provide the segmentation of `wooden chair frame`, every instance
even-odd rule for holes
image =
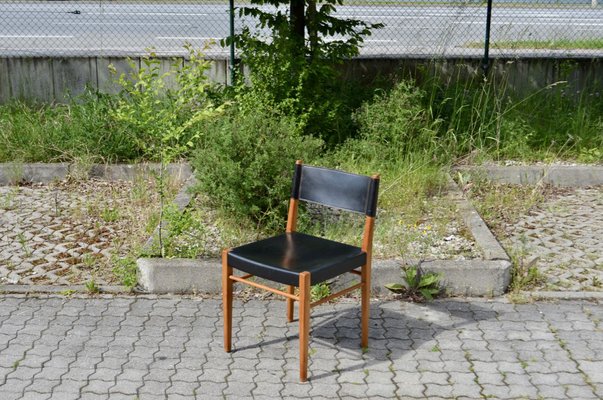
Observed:
[[[223,298],[224,328],[224,348],[227,353],[232,351],[232,320],[233,286],[234,282],[238,282],[282,296],[286,298],[286,315],[288,323],[294,321],[294,303],[298,301],[299,323],[299,370],[301,383],[307,381],[308,350],[309,346],[310,316],[310,310],[314,307],[349,293],[354,290],[361,289],[361,348],[368,348],[371,277],[371,262],[375,217],[366,215],[361,249],[367,254],[366,263],[359,269],[355,269],[348,272],[361,277],[361,282],[314,302],[311,302],[311,276],[309,271],[300,273],[298,286],[299,290],[296,296],[295,291],[295,286],[288,284],[286,292],[249,280],[255,275],[249,274],[238,276],[233,274],[233,267],[228,265],[227,256],[230,249],[222,250],[222,276]],[[291,197],[289,204],[286,233],[296,232],[299,199]],[[370,178],[376,181],[380,179],[379,175],[374,175]],[[301,165],[302,163],[299,159],[296,164]]]

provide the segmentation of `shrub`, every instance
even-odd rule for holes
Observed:
[[[355,159],[370,165],[375,169],[382,170],[398,163],[408,156],[419,153],[423,155],[435,155],[438,148],[437,132],[439,121],[431,119],[430,115],[422,106],[422,100],[425,94],[417,88],[412,81],[401,81],[389,92],[378,92],[371,102],[365,102],[358,111],[353,115],[359,127],[359,138],[346,141],[335,158],[342,159]]]
[[[193,162],[199,184],[198,189],[206,193],[215,205],[237,215],[250,217],[261,226],[272,230],[281,228],[286,215],[288,194],[290,189],[293,166],[296,159],[310,161],[316,158],[322,146],[322,140],[303,135],[297,119],[285,115],[272,103],[263,98],[253,97],[258,93],[247,93],[237,96],[238,106],[230,110],[224,118],[210,122],[205,125],[200,146],[196,149]]]

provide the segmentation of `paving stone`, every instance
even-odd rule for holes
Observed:
[[[110,394],[117,393],[128,395],[136,395],[139,389],[143,384],[142,379],[134,381],[135,380],[130,380],[122,379],[120,375],[114,384],[108,388]]]

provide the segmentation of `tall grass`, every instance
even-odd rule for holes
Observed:
[[[9,104],[0,106],[0,162],[14,161],[31,162],[48,162],[67,161],[84,157],[94,160],[111,162],[137,159],[141,153],[125,129],[109,117],[109,111],[112,106],[112,97],[90,92],[66,104],[39,104],[33,105],[16,101]]]
[[[420,87],[428,94],[425,98],[424,107],[430,111],[434,120],[440,121],[439,137],[446,140],[447,152],[461,158],[469,154],[477,154],[490,159],[514,159],[530,161],[541,159],[568,158],[591,162],[603,161],[603,153],[596,149],[603,149],[603,97],[597,91],[581,92],[571,89],[567,82],[558,82],[527,93],[519,93],[511,88],[506,77],[496,77],[486,80],[477,75],[470,79],[464,79],[459,75],[446,78],[436,76],[421,83]]]

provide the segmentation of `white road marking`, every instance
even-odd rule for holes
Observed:
[[[75,36],[63,36],[43,35],[0,35],[0,38],[72,38]]]
[[[156,26],[190,26],[190,24],[176,23],[156,23],[150,22],[144,23],[122,22],[89,22],[85,23],[73,22],[67,22],[65,23],[55,23],[55,25],[86,25],[84,26],[93,25],[104,25],[127,26],[151,26],[149,25]]]
[[[136,12],[132,13],[128,12],[85,12],[84,15],[117,15],[121,16],[132,15],[146,15],[169,16],[208,16],[211,14],[203,13],[173,13],[151,12]]]
[[[218,40],[217,38],[207,37],[155,37],[155,39],[160,40]]]

